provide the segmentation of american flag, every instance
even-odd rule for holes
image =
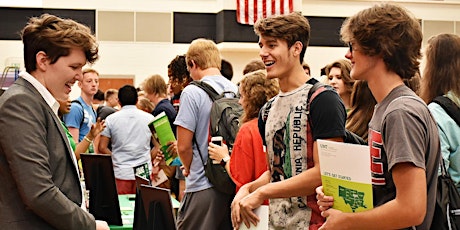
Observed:
[[[264,18],[271,15],[277,15],[288,14],[294,11],[294,5],[293,0],[237,0],[237,10],[236,8],[237,21],[242,24],[247,24],[252,25],[256,22],[258,18]]]

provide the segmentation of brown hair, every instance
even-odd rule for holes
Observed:
[[[421,81],[421,77],[419,72],[415,72],[417,73],[412,77],[408,79],[403,79],[404,84],[411,89],[418,95],[420,95]]]
[[[302,50],[299,56],[299,62],[302,63],[305,53],[307,47],[309,43],[310,35],[310,25],[307,19],[299,13],[294,12],[287,15],[280,15],[270,16],[266,18],[262,18],[258,19],[254,26],[255,33],[259,36],[266,36],[275,38],[283,40],[287,42],[288,48],[292,47],[297,41],[302,42]]]
[[[148,94],[157,94],[162,97],[166,97],[167,95],[167,86],[165,81],[161,75],[156,74],[151,76],[144,81],[142,85],[142,90],[146,92]]]
[[[366,81],[361,80],[357,80],[354,84],[353,90],[351,96],[351,107],[347,117],[346,126],[347,129],[353,132],[367,141],[368,135],[368,125],[373,115],[374,107],[377,103],[370,90]]]
[[[155,107],[153,103],[148,99],[144,97],[140,97],[142,98],[139,98],[137,104],[136,103],[137,108],[146,112],[151,113],[154,109]]]
[[[108,100],[110,96],[111,97],[113,95],[117,95],[118,97],[117,93],[118,95],[118,90],[116,89],[107,89],[105,93],[105,100]]]
[[[69,55],[72,48],[77,48],[82,49],[88,62],[93,64],[98,58],[98,45],[95,38],[88,27],[70,19],[63,19],[53,15],[48,14],[44,14],[39,17],[33,17],[29,19],[28,23],[21,32],[21,36],[24,46],[24,60],[26,71],[29,73],[36,70],[36,54],[41,51],[45,52],[52,64],[56,63],[60,57]]]
[[[422,80],[421,93],[421,97],[426,103],[430,103],[435,97],[443,95],[450,91],[457,96],[460,95],[460,37],[453,34],[440,34],[430,38],[428,41],[428,45],[426,49],[426,64]]]
[[[265,70],[265,64],[259,59],[255,59],[253,60],[252,60],[248,63],[246,65],[243,70],[243,75],[248,74],[246,73],[252,72],[258,70]]]
[[[355,15],[345,20],[341,30],[341,34],[342,40],[346,43],[352,42],[358,44],[361,52],[369,56],[381,56],[388,70],[392,71],[399,75],[402,79],[407,78],[411,78],[419,68],[419,59],[422,57],[420,52],[422,39],[422,33],[419,21],[405,9],[400,6],[392,4],[380,4],[361,11]]]
[[[247,102],[247,106],[244,110],[241,120],[245,122],[249,121],[257,117],[260,109],[267,101],[279,93],[279,88],[278,79],[267,79],[265,70],[259,70],[248,73],[244,76],[240,83],[240,92]]]
[[[339,68],[341,71],[341,76],[343,81],[346,88],[346,93],[351,94],[353,89],[353,87],[355,80],[351,78],[350,73],[352,67],[351,62],[350,60],[344,59],[340,59],[326,66],[325,71],[326,75],[329,76],[330,70],[334,67]]]

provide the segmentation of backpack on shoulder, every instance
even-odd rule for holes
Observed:
[[[75,103],[79,105],[82,109],[82,119],[80,123],[79,128],[80,129],[84,122],[84,108],[80,101],[76,99],[77,100],[72,100],[71,103]]]
[[[460,195],[454,182],[451,178],[445,166],[444,159],[441,157],[440,165],[441,173],[438,177],[436,201],[435,210],[432,223],[430,229],[437,230],[460,230]],[[460,127],[460,108],[448,98],[443,96],[438,96],[433,101],[441,106],[451,118],[455,120]]]
[[[192,81],[190,84],[194,85],[204,90],[209,96],[213,102],[210,113],[209,134],[208,141],[211,137],[220,136],[229,148],[229,153],[231,154],[236,135],[239,129],[240,123],[239,119],[243,112],[242,106],[238,103],[239,99],[234,92],[223,92],[222,94],[218,94],[210,85],[202,81]],[[236,186],[229,176],[224,166],[220,164],[213,164],[212,160],[208,158],[205,163],[199,148],[198,148],[201,159],[205,169],[205,174],[210,182],[219,191],[226,194],[234,194],[235,192]],[[234,97],[226,97],[226,94],[230,94]],[[194,136],[194,141],[196,144],[196,140]]]
[[[310,107],[311,103],[317,96],[323,92],[330,90],[335,90],[331,86],[323,84],[317,81],[310,89],[308,93],[307,102],[307,114],[308,120],[307,135],[307,139],[309,139],[312,144],[313,142],[311,127],[312,127],[310,113]],[[266,145],[265,134],[265,125],[271,105],[277,96],[268,101],[265,107],[264,113],[259,120],[259,131],[261,134],[264,146]],[[360,136],[346,129],[345,131],[344,142],[346,143],[363,145],[367,145],[367,142],[363,140]]]

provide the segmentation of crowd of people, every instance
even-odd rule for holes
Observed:
[[[147,77],[138,88],[128,84],[118,89],[99,90],[99,73],[94,69],[82,67],[99,59],[97,41],[89,28],[74,21],[47,14],[31,18],[21,33],[26,71],[0,98],[0,133],[10,133],[0,137],[0,179],[4,185],[0,191],[0,209],[9,211],[0,213],[0,225],[8,229],[110,229],[105,221],[95,219],[87,210],[78,162],[82,153],[111,154],[118,194],[136,194],[136,184],[133,167],[145,164],[154,178],[161,170],[168,179],[158,186],[169,189],[181,203],[177,213],[177,229],[233,229],[258,224],[259,218],[253,211],[262,205],[269,205],[269,229],[415,229],[430,229],[435,209],[439,165],[441,158],[455,183],[460,189],[460,127],[445,109],[433,101],[438,97],[445,97],[460,108],[460,35],[440,34],[429,38],[425,52],[426,66],[420,70],[422,35],[420,23],[407,9],[395,4],[381,3],[359,12],[345,20],[340,31],[342,41],[350,46],[344,57],[326,65],[322,70],[327,78],[316,80],[304,58],[310,38],[310,25],[307,18],[297,13],[260,18],[253,26],[258,38],[260,60],[248,60],[238,85],[231,81],[234,74],[230,62],[222,58],[215,41],[201,38],[192,41],[186,53],[175,57],[168,66],[168,81],[158,74]],[[317,139],[344,142],[347,132],[352,132],[369,144],[374,209],[356,213],[344,213],[333,208],[334,198],[323,193]],[[201,81],[208,84],[219,94],[231,93],[238,96],[244,112],[240,119],[241,123],[231,152],[225,142],[220,145],[209,142],[209,123],[212,99],[192,81]],[[203,160],[208,158],[221,163],[236,186],[234,194],[223,194],[206,178]],[[162,146],[149,128],[153,118],[164,112],[176,139]],[[310,91],[315,84],[329,84],[333,90],[323,90],[310,101]],[[81,90],[81,96],[72,101],[68,98],[72,86],[76,81]],[[165,154],[177,157],[174,165],[165,164]]]

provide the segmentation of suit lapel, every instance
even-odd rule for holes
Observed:
[[[59,131],[62,141],[65,143],[67,151],[66,151],[75,170],[77,170],[74,172],[78,172],[78,167],[74,162],[72,154],[74,154],[71,148],[69,141],[63,128],[60,120],[43,98],[36,88],[29,82],[26,80],[22,78],[18,78],[15,83],[16,84],[22,85],[31,91],[31,93],[35,94],[37,98],[38,97],[41,98],[40,103],[43,103],[46,108],[49,115],[53,118],[55,126]]]

